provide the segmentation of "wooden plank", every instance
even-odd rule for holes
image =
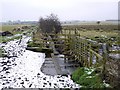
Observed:
[[[57,74],[60,74],[61,76],[62,72],[60,65],[59,65],[57,60],[54,54],[52,52],[51,54],[53,63],[54,63]]]
[[[91,49],[88,49],[89,51],[93,53],[93,54],[99,58],[103,58],[103,57]]]
[[[92,64],[93,60],[92,62],[92,57],[93,55],[91,51],[90,53],[90,57],[89,62],[90,60],[89,66],[91,67],[93,63]]]

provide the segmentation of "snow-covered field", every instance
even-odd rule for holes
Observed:
[[[50,76],[46,75],[43,73],[41,71],[42,64],[44,63],[45,59],[45,54],[43,53],[31,52],[33,51],[25,50],[27,44],[26,44],[30,38],[23,36],[24,37],[20,40],[17,40],[11,41],[6,44],[0,44],[0,47],[3,47],[7,52],[7,54],[9,57],[0,58],[0,89],[5,88],[79,88],[80,86],[72,81],[70,75],[64,76],[60,75]]]

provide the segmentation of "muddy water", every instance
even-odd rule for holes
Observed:
[[[54,58],[45,58],[45,62],[43,64],[41,69],[44,74],[49,75],[53,75],[51,76],[56,75],[58,75],[56,74],[61,73],[61,75],[67,75],[65,74],[69,75],[67,74],[71,75],[78,67],[78,63],[72,62],[71,63],[67,60],[65,63],[64,57],[65,56],[61,54],[59,55],[55,55],[56,59],[55,59],[58,64],[60,68],[60,71],[57,72],[55,66],[53,59]]]
[[[0,44],[0,47],[3,47],[7,52],[8,57],[0,58],[0,89],[5,88],[79,88],[80,86],[72,81],[70,75],[63,76],[61,75],[55,75],[53,76],[49,75],[45,75],[42,71],[41,73],[41,68],[45,60],[45,54],[43,53],[38,53],[30,51],[25,49],[27,46],[27,44],[26,44],[30,38],[25,36],[23,36],[21,40],[17,40],[11,41],[5,44]]]

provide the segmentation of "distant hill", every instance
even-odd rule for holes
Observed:
[[[120,20],[105,20],[108,21],[116,21],[114,22],[120,21]]]
[[[31,25],[39,23],[36,21],[15,21],[11,22],[13,21],[9,21],[7,22],[2,22],[2,25],[19,25],[22,24],[22,25],[26,24],[24,25],[28,24],[29,25],[30,24]]]
[[[25,24],[30,25],[34,25],[38,24],[38,21],[23,21],[17,20],[19,21],[12,21],[4,22],[0,22],[0,25],[22,25],[20,24],[25,25],[27,25]],[[73,20],[69,21],[61,21],[61,24],[64,25],[77,25],[86,24],[84,25],[92,24],[96,24],[97,21],[84,21],[76,20]],[[101,21],[99,22],[106,24],[104,23],[113,24],[118,24],[118,20],[107,20],[103,21]],[[120,20],[119,21],[120,23]]]

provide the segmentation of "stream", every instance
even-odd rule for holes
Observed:
[[[70,75],[53,75],[55,76],[45,75],[46,74],[42,73],[41,68],[45,60],[45,55],[44,53],[40,53],[27,50],[26,51],[27,43],[30,39],[30,37],[22,36],[22,39],[20,40],[16,40],[1,44],[0,43],[0,47],[3,47],[7,53],[8,57],[6,57],[0,58],[0,89],[5,88],[80,88],[80,86],[72,81]]]

